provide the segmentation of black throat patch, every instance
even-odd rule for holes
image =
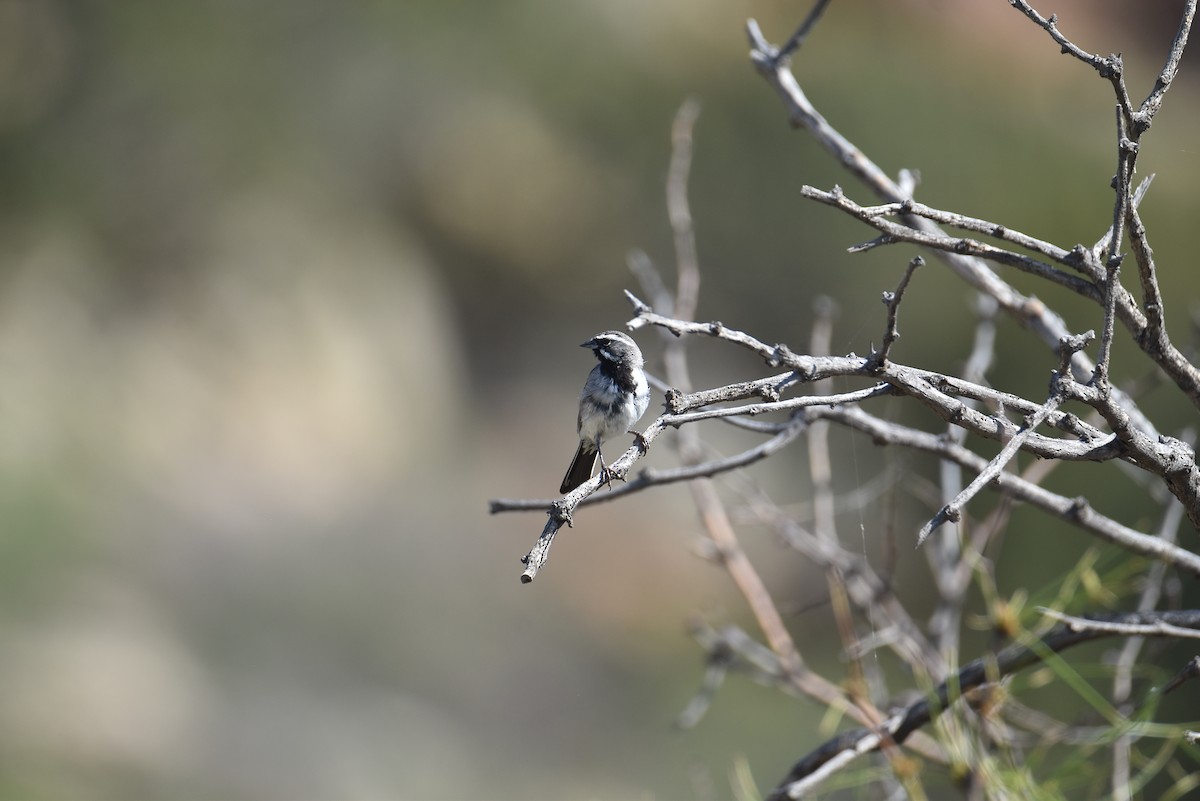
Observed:
[[[614,382],[622,393],[634,393],[637,388],[632,371],[624,360],[617,361],[609,358],[610,353],[597,349],[597,355],[601,371],[604,376]]]

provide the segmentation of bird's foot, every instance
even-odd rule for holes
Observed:
[[[608,487],[611,491],[613,479],[623,482],[627,481],[624,471],[615,470],[603,464],[599,474],[601,487]]]

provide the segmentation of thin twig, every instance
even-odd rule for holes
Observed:
[[[882,383],[860,390],[830,395],[809,395],[797,397],[793,399],[670,415],[666,416],[667,423],[674,427],[689,423],[708,419],[748,415],[753,416],[772,412],[787,411],[815,406],[836,406],[860,402],[867,399],[894,394],[895,390],[890,384]]]
[[[783,46],[779,48],[775,55],[775,61],[777,65],[789,58],[801,46],[829,4],[830,0],[817,0],[805,19]]]
[[[972,482],[920,529],[917,539],[917,547],[923,544],[929,533],[945,522],[959,520],[964,506],[985,486],[995,480],[1020,449],[1025,440],[1062,404],[1064,398],[1057,394],[1052,394],[1038,412],[1031,416],[1020,429],[1004,446],[1001,450],[975,478]]]
[[[1197,0],[1187,0],[1180,24],[1172,43],[1168,56],[1152,90],[1134,115],[1133,121],[1139,135],[1150,127],[1153,118],[1161,107],[1164,98],[1175,78],[1186,46],[1197,9]]]
[[[949,236],[938,230],[931,231],[886,219],[889,214],[903,213],[907,203],[889,204],[884,206],[864,207],[849,199],[838,186],[827,192],[807,185],[801,188],[801,194],[805,197],[836,208],[862,221],[885,234],[886,238],[881,244],[905,242],[922,246],[935,251],[972,256],[1012,267],[1064,287],[1097,303],[1103,299],[1102,293],[1092,281],[1058,269],[1042,261],[971,238]],[[1075,252],[1047,246],[1054,260],[1079,268],[1083,263],[1083,256],[1072,256]],[[995,235],[1000,226],[995,226],[988,234]],[[963,217],[961,227],[970,231]],[[859,246],[850,250],[857,252],[864,249]],[[1087,253],[1085,249],[1079,248],[1079,254]]]
[[[1123,291],[1119,281],[1122,259],[1121,249],[1123,228],[1129,202],[1132,159],[1137,150],[1137,144],[1126,138],[1126,123],[1120,107],[1116,111],[1116,121],[1118,148],[1118,161],[1114,186],[1116,194],[1104,285],[1104,321],[1100,339],[1100,349],[1091,383],[1105,396],[1110,392],[1109,373],[1118,297]]]
[[[916,269],[924,265],[924,259],[917,255],[909,262],[895,292],[884,292],[881,299],[887,308],[887,319],[885,332],[880,349],[872,354],[872,362],[881,366],[886,362],[890,348],[899,337],[897,322],[899,305],[902,301],[904,293]]]
[[[998,455],[949,503],[944,506],[918,533],[917,546],[922,545],[930,532],[947,521],[957,522],[966,503],[1000,474],[1034,431],[1052,415],[1066,398],[1056,382],[1052,382],[1051,395],[1039,409],[1027,418],[1020,430],[1007,441]],[[1062,346],[1062,359],[1059,370],[1060,374],[1067,370],[1071,355],[1084,347],[1090,339],[1090,331],[1088,335],[1065,338]]]
[[[1057,620],[1065,624],[1070,630],[1080,632],[1086,631],[1130,637],[1163,636],[1187,639],[1200,639],[1200,628],[1173,625],[1162,620],[1154,620],[1150,622],[1131,622],[1097,620],[1068,615],[1049,608],[1039,607],[1038,611],[1047,617]]]
[[[1165,562],[1200,577],[1200,555],[1130,528],[1095,511],[1084,497],[1071,498],[1052,492],[1012,474],[1000,473],[993,482],[996,488],[1018,500],[1026,502],[1085,530],[1105,541],[1111,542],[1131,552]],[[970,470],[982,471],[988,462],[964,447],[936,435],[880,420],[855,407],[829,409],[813,408],[805,411],[806,416],[837,420],[871,435],[878,443],[900,445],[951,459]]]
[[[1085,51],[1060,32],[1057,25],[1057,15],[1052,14],[1049,18],[1044,18],[1023,0],[1010,0],[1011,5],[1020,11],[1049,33],[1056,43],[1060,45],[1063,54],[1069,54],[1096,70],[1103,77],[1110,80],[1121,73],[1121,65],[1119,57],[1114,56],[1104,57]]]
[[[1091,248],[1091,259],[1094,264],[1101,264],[1107,259],[1108,247],[1111,241],[1113,233],[1111,222],[1106,231]],[[1137,210],[1140,206],[1153,181],[1155,174],[1150,174],[1143,178],[1132,195],[1130,205],[1131,210]]]
[[[1198,678],[1200,678],[1200,656],[1194,656],[1188,661],[1180,672],[1163,686],[1161,693],[1163,695],[1169,694],[1188,681]]]
[[[1100,273],[1094,268],[1093,260],[1078,254],[1073,250],[1068,250],[997,223],[931,207],[910,198],[899,202],[867,207],[859,207],[856,215],[865,220],[883,217],[912,215],[944,225],[993,237],[1014,244],[1071,268],[1083,271],[1088,279],[1097,279]]]

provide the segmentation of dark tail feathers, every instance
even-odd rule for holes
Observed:
[[[560,492],[565,494],[575,489],[590,478],[595,467],[598,451],[592,448],[589,442],[580,441],[579,446],[560,487]]]

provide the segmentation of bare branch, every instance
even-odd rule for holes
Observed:
[[[1115,54],[1103,57],[1089,53],[1078,46],[1059,31],[1057,25],[1057,14],[1045,19],[1023,0],[1010,0],[1010,4],[1047,31],[1065,54],[1069,54],[1095,69],[1100,76],[1110,82],[1116,96],[1119,112],[1127,123],[1133,124],[1135,114],[1124,80],[1122,56]]]
[[[829,3],[819,0],[782,48],[771,47],[753,19],[747,24],[753,66],[781,97],[792,125],[804,128],[881,202],[862,206],[841,192],[803,187],[803,195],[859,219],[879,234],[852,253],[905,242],[929,251],[978,292],[981,320],[962,377],[893,362],[899,308],[922,257],[912,259],[894,291],[882,293],[887,312],[883,340],[867,357],[831,354],[832,317],[819,311],[807,355],[717,322],[696,322],[701,270],[688,196],[697,103],[684,102],[672,124],[672,154],[665,187],[677,271],[670,289],[646,254],[630,253],[629,264],[652,305],[627,292],[633,312],[628,328],[656,327],[664,343],[664,410],[608,470],[622,482],[663,431],[679,452],[678,468],[645,468],[631,481],[604,494],[597,476],[556,501],[492,501],[492,511],[547,510],[546,525],[526,557],[522,582],[530,582],[545,563],[555,535],[580,506],[675,482],[687,482],[702,525],[695,550],[727,572],[762,634],[698,623],[693,631],[707,658],[699,690],[678,717],[679,726],[696,725],[730,672],[739,672],[788,694],[806,697],[865,727],[839,735],[798,762],[771,798],[800,797],[863,755],[881,751],[910,795],[922,795],[899,747],[911,747],[938,760],[970,763],[969,796],[987,794],[990,768],[1003,752],[1060,741],[1111,747],[1114,796],[1130,792],[1137,737],[1179,735],[1179,727],[1126,721],[1137,714],[1129,704],[1143,637],[1200,638],[1200,610],[1161,613],[1156,606],[1178,604],[1181,572],[1200,577],[1200,555],[1175,543],[1175,530],[1184,515],[1200,528],[1200,466],[1189,442],[1160,435],[1130,395],[1112,385],[1118,334],[1128,333],[1158,369],[1200,409],[1200,371],[1168,337],[1154,253],[1138,209],[1150,179],[1133,188],[1139,146],[1177,71],[1199,0],[1190,0],[1155,88],[1135,112],[1125,82],[1121,57],[1089,54],[1060,31],[1056,17],[1043,18],[1024,0],[1009,0],[1063,49],[1110,81],[1116,97],[1116,167],[1111,218],[1101,243],[1064,248],[1001,224],[915,202],[916,172],[902,170],[894,181],[816,112],[791,71],[791,59]],[[1019,501],[1154,563],[1145,572],[1137,612],[1078,617],[1042,610],[1060,622],[968,663],[959,651],[969,591],[976,587],[996,633],[1005,639],[1020,631],[1025,594],[1001,595],[994,557]],[[894,586],[895,525],[884,524],[884,568],[879,572],[868,556],[866,518],[860,512],[861,554],[845,546],[839,536],[831,428],[835,424],[868,435],[874,443],[933,454],[943,466],[940,492],[919,477],[908,485],[920,501],[941,509],[916,533],[918,546],[944,521],[960,522],[926,549],[939,597],[928,626],[919,625]],[[1072,727],[1037,713],[1002,715],[1009,676],[1078,643],[1113,636],[1128,638],[1115,667],[1112,708],[1092,694],[1108,726]],[[840,683],[814,672],[807,640],[794,636],[767,580],[742,543],[741,525],[763,525],[825,573],[828,594],[820,605],[833,615],[847,668]],[[1062,461],[1111,462],[1140,478],[1148,498],[1169,502],[1156,537],[1095,511],[1086,497],[1066,498],[1040,485]],[[1051,375],[1048,392],[1040,402],[986,385],[996,330],[991,317],[1002,309],[1059,354],[1042,367]],[[811,515],[773,503],[749,475],[732,472],[775,454],[807,435]],[[733,343],[768,365],[758,378],[696,389],[688,372],[688,334]],[[1073,335],[1059,315],[1036,297],[1017,292],[997,265],[1016,269],[1090,300],[1103,315],[1095,364],[1085,351],[1095,334]],[[1059,589],[1063,608],[1085,589],[1106,605],[1129,591],[1139,562],[1117,571],[1120,582],[1100,587],[1091,550]],[[886,648],[930,691],[888,717],[880,709],[889,692],[876,654]],[[732,456],[722,456],[701,440],[700,421],[723,420],[768,437]],[[931,413],[932,434],[866,412],[883,395],[918,403]],[[986,486],[1000,493],[1000,501],[987,515],[968,516],[967,507]],[[1122,287],[1123,244],[1135,257],[1141,297]],[[1200,673],[1200,657],[1142,705],[1149,715],[1160,696]],[[966,448],[971,434],[1001,443],[991,459]],[[733,517],[713,477],[745,501]],[[937,718],[944,748],[920,729]],[[1018,472],[1015,461],[1021,451],[1040,459]],[[1145,509],[1117,513],[1141,522]],[[1085,419],[1063,410],[1083,403]]]
[[[1070,251],[997,223],[931,207],[911,199],[901,201],[870,207],[859,207],[857,211],[864,216],[860,219],[868,220],[883,216],[912,215],[951,227],[982,234],[1013,243],[1069,267],[1080,270],[1090,279],[1098,279],[1099,270],[1088,255]],[[826,197],[816,197],[816,199],[826,202]]]
[[[798,689],[785,681],[778,655],[771,649],[758,642],[742,629],[732,625],[716,630],[699,619],[691,624],[691,633],[711,658],[724,652],[730,660],[729,669],[748,673],[753,680],[765,685],[775,687],[788,694],[795,696],[802,695]],[[934,739],[919,731],[914,731],[905,743],[906,747],[937,763],[947,763],[947,755]],[[839,713],[844,712],[862,723],[863,713],[855,707],[846,707],[839,702],[840,696],[835,696],[834,702],[826,704]]]
[[[804,430],[806,423],[803,419],[794,418],[787,423],[782,424],[775,436],[755,446],[734,455],[675,468],[645,468],[635,477],[607,492],[590,495],[578,504],[576,508],[609,501],[653,487],[687,481],[701,477],[711,477],[742,468],[772,456],[794,441]],[[555,499],[495,499],[489,502],[489,512],[493,514],[517,511],[545,511],[555,503]]]
[[[1012,5],[1051,34],[1064,50],[1093,67],[1112,84],[1117,99],[1118,167],[1114,182],[1117,195],[1114,207],[1114,222],[1109,231],[1105,285],[1105,326],[1101,338],[1101,357],[1091,381],[1103,390],[1108,388],[1108,356],[1111,346],[1111,336],[1107,334],[1112,321],[1113,305],[1125,325],[1130,328],[1136,342],[1185,393],[1196,407],[1200,408],[1200,369],[1188,361],[1170,342],[1166,333],[1161,298],[1154,273],[1152,252],[1136,209],[1138,200],[1130,198],[1129,183],[1133,174],[1141,137],[1149,128],[1177,72],[1196,12],[1197,0],[1188,0],[1166,61],[1153,88],[1138,110],[1133,109],[1124,80],[1120,56],[1099,57],[1082,50],[1058,31],[1055,17],[1043,18],[1023,0],[1009,0]],[[1132,244],[1143,289],[1144,311],[1131,318],[1125,290],[1118,285],[1120,232],[1124,224],[1130,227]],[[1139,420],[1138,428],[1146,430]],[[1120,404],[1129,408],[1123,399]]]
[[[1065,614],[1049,608],[1039,607],[1038,611],[1046,616],[1064,623],[1072,631],[1088,631],[1100,634],[1111,634],[1128,637],[1162,636],[1189,639],[1200,639],[1200,629],[1176,626],[1158,619],[1148,623],[1131,623],[1115,621],[1099,621]]]
[[[768,346],[755,338],[743,332],[728,329],[721,323],[717,321],[701,323],[671,318],[652,311],[649,307],[626,290],[626,296],[632,304],[637,315],[625,325],[631,330],[636,330],[647,325],[656,325],[664,328],[677,336],[685,334],[701,334],[720,338],[745,347],[757,353],[769,362],[774,359],[778,365],[778,356],[777,347]]]
[[[926,698],[910,705],[901,712],[891,716],[877,729],[858,729],[842,733],[798,761],[775,789],[767,797],[769,801],[801,797],[812,785],[806,780],[835,759],[839,767],[859,756],[877,750],[886,742],[904,743],[909,735],[940,715],[972,690],[1041,662],[1050,653],[1059,653],[1078,644],[1109,636],[1122,635],[1122,631],[1105,629],[1104,624],[1149,628],[1141,636],[1175,636],[1155,627],[1160,623],[1170,629],[1192,632],[1200,631],[1200,610],[1097,614],[1086,619],[1097,626],[1074,629],[1069,625],[1060,625],[1028,643],[1013,644],[995,654],[979,658],[967,664],[951,679],[942,683]]]
[[[884,203],[899,202],[911,197],[911,182],[902,186],[893,181],[861,150],[840,133],[816,110],[799,85],[786,62],[777,62],[773,55],[777,52],[766,40],[757,22],[752,19],[746,25],[751,47],[750,59],[758,72],[773,87],[784,103],[791,124],[806,130],[844,167]],[[1002,279],[977,256],[935,249],[935,254],[956,274],[975,289],[994,298],[1002,309],[1021,324],[1037,334],[1048,347],[1056,349],[1060,339],[1070,333],[1062,317],[1037,299],[1023,295]],[[1127,396],[1118,392],[1116,396],[1140,430],[1156,434],[1154,426]],[[1094,367],[1084,353],[1078,353],[1072,363],[1072,372],[1078,380],[1089,381]],[[920,232],[936,236],[943,234],[932,221],[914,217],[906,223]],[[1191,397],[1200,408],[1200,390]],[[1200,388],[1200,378],[1191,385]],[[1171,375],[1183,387],[1176,375]]]
[[[794,126],[806,128],[847,169],[875,191],[884,201],[903,200],[895,183],[860,150],[834,129],[810,103],[789,69],[787,61],[778,58],[779,50],[767,42],[757,22],[750,18],[746,28],[751,47],[750,59],[753,65],[774,87],[787,105],[790,119]]]
[[[1101,264],[1106,260],[1110,243],[1113,235],[1113,228],[1111,223],[1105,233],[1092,247],[1092,261],[1096,264]],[[1131,197],[1130,208],[1135,211],[1140,205],[1152,183],[1155,175],[1151,174],[1143,178]]]
[[[1118,545],[1133,553],[1164,561],[1194,575],[1200,576],[1200,556],[1156,537],[1149,536],[1121,524],[1095,511],[1085,498],[1070,498],[1054,493],[1012,474],[1000,473],[993,482],[997,489],[1017,499],[1034,505],[1107,541]],[[938,455],[952,460],[971,470],[981,471],[988,465],[986,460],[960,445],[931,434],[874,418],[860,409],[852,407],[833,409],[813,408],[805,411],[806,416],[837,420],[869,434],[879,443],[900,445]]]
[[[973,239],[947,236],[939,230],[928,231],[883,219],[888,214],[908,214],[907,203],[889,204],[882,206],[864,207],[847,198],[838,186],[827,192],[805,185],[801,190],[803,196],[837,208],[881,231],[886,237],[877,244],[905,242],[944,252],[972,256],[1012,267],[1060,285],[1098,303],[1102,301],[1102,294],[1093,282],[1057,269],[1041,261]],[[1084,262],[1081,258],[1072,258],[1072,252],[1054,248],[1051,252],[1062,262],[1077,265]],[[989,234],[996,235],[996,230],[1007,230],[995,225]],[[861,251],[863,246],[857,246],[854,250]]]
[[[1191,523],[1200,529],[1200,468],[1197,464],[1194,447],[1179,439],[1162,435],[1152,438],[1134,427],[1125,409],[1114,401],[1110,394],[1098,388],[1083,385],[1060,375],[1060,385],[1069,398],[1081,401],[1093,407],[1104,417],[1122,446],[1124,456],[1143,469],[1160,477],[1173,495],[1181,501]]]
[[[951,764],[969,764],[968,797],[988,794],[991,764],[1051,741],[1111,747],[1114,798],[1131,792],[1138,737],[1180,735],[1180,727],[1144,722],[1162,695],[1200,674],[1200,656],[1161,689],[1151,688],[1139,714],[1130,703],[1143,637],[1200,638],[1200,610],[1161,612],[1155,607],[1180,605],[1180,573],[1200,577],[1200,555],[1176,543],[1176,529],[1184,516],[1200,528],[1200,466],[1190,442],[1160,435],[1130,394],[1112,385],[1119,336],[1128,333],[1156,368],[1154,379],[1168,377],[1200,409],[1200,369],[1170,342],[1153,249],[1138,209],[1150,179],[1133,188],[1140,142],[1174,80],[1199,0],[1188,0],[1171,51],[1153,89],[1136,111],[1126,86],[1121,57],[1090,54],[1060,31],[1056,17],[1043,18],[1024,0],[1009,0],[1069,54],[1109,80],[1116,97],[1116,165],[1112,213],[1102,242],[1065,248],[997,223],[914,201],[917,173],[902,169],[894,180],[817,113],[792,73],[790,61],[830,2],[816,0],[808,16],[780,49],[769,44],[753,19],[747,24],[753,66],[778,94],[793,125],[804,128],[878,199],[879,205],[860,206],[836,187],[827,192],[804,186],[803,195],[854,217],[879,234],[851,252],[908,242],[936,256],[978,293],[981,317],[968,361],[958,376],[893,362],[899,309],[922,257],[912,258],[894,291],[882,293],[887,315],[882,342],[866,356],[832,354],[832,314],[820,305],[808,354],[717,322],[696,322],[701,273],[688,192],[698,105],[689,99],[675,114],[665,191],[677,269],[670,289],[647,254],[631,252],[628,262],[650,304],[627,292],[633,313],[628,329],[657,328],[663,343],[664,380],[650,379],[665,396],[664,410],[608,469],[621,482],[666,430],[680,465],[669,469],[644,468],[630,481],[603,494],[599,475],[557,500],[493,500],[491,512],[541,509],[549,519],[524,561],[523,582],[531,582],[546,561],[555,535],[580,506],[675,482],[687,482],[703,528],[695,534],[696,552],[725,569],[761,632],[696,623],[693,633],[706,654],[704,677],[677,725],[695,726],[731,671],[818,704],[865,727],[842,733],[798,762],[770,798],[800,797],[863,755],[880,752],[891,761],[896,788],[923,795],[900,746]],[[937,513],[916,533],[918,546],[943,522],[954,521],[926,550],[938,594],[929,625],[920,625],[894,585],[911,574],[895,568],[895,524],[884,523],[882,569],[868,555],[868,521],[860,510],[861,553],[845,545],[839,531],[832,425],[864,433],[877,445],[934,455],[942,467],[940,488],[918,476],[905,487]],[[1077,617],[1045,609],[1040,632],[1022,632],[1025,591],[1003,596],[995,559],[1014,509],[1023,503],[1155,564],[1144,570],[1139,560],[1115,570],[1118,581],[1101,586],[1093,548],[1063,582],[1056,607],[1072,608],[1085,589],[1096,603],[1114,603],[1144,579],[1136,612]],[[1004,714],[1010,676],[1078,643],[1114,636],[1127,638],[1114,671],[1113,707],[1089,694],[1107,726],[1069,726],[1031,709]],[[741,527],[761,525],[825,573],[828,594],[818,602],[837,626],[846,675],[839,682],[814,672],[810,641],[795,636]],[[1094,510],[1087,497],[1060,496],[1040,484],[1063,461],[1110,462],[1136,476],[1149,500],[1168,503],[1155,537]],[[1041,367],[1051,375],[1045,399],[1034,400],[987,385],[996,332],[993,317],[1002,310],[1059,354]],[[776,454],[807,435],[810,501],[807,509],[777,506],[741,468]],[[687,358],[690,334],[733,344],[767,364],[757,377],[720,386],[693,387]],[[997,265],[1013,268],[1090,300],[1100,333],[1095,364],[1086,351],[1095,334],[1073,335],[1061,316],[1036,297],[1017,292]],[[974,588],[998,639],[1012,644],[967,663],[959,648]],[[890,695],[877,652],[884,649],[910,671],[924,695],[886,716],[882,702]],[[699,423],[717,419],[766,436],[739,453],[725,457],[702,441]],[[910,427],[867,413],[884,396],[927,408],[933,432]],[[1136,259],[1140,298],[1122,286],[1123,245]],[[985,487],[998,491],[1001,500],[985,515],[966,514]],[[980,456],[970,434],[1001,443],[994,457]],[[1141,526],[1145,508],[1116,512]],[[920,730],[935,719],[944,746]],[[743,498],[735,517],[726,505],[731,492]],[[1021,471],[1015,461],[1021,452],[1037,457]],[[1036,376],[1038,361],[1021,364]],[[1081,416],[1063,410],[1084,404]]]
[[[642,312],[628,324],[633,329],[638,323],[659,325],[675,333],[699,333],[713,336],[747,347],[770,362],[787,364],[793,371],[766,379],[684,395],[672,390],[667,393],[668,414],[659,417],[633,447],[612,465],[612,474],[622,479],[662,429],[688,421],[684,414],[714,403],[755,397],[778,398],[778,393],[796,381],[809,382],[836,375],[872,375],[887,382],[893,390],[913,397],[947,421],[988,438],[1017,443],[1016,447],[1046,458],[1102,460],[1125,456],[1165,479],[1172,493],[1182,501],[1192,522],[1200,521],[1200,470],[1196,465],[1194,452],[1179,440],[1168,438],[1153,440],[1132,427],[1124,410],[1097,390],[1064,380],[1069,396],[1096,407],[1113,426],[1117,438],[1097,439],[1073,416],[1061,416],[1051,407],[1040,418],[1082,438],[1077,441],[1049,438],[1026,429],[1023,434],[1006,418],[984,414],[968,407],[946,392],[969,391],[982,398],[994,391],[942,375],[890,363],[872,370],[868,359],[860,357],[821,357],[796,355],[784,346],[767,346],[751,336],[716,323],[691,323],[658,316],[630,295]],[[597,477],[551,505],[547,525],[525,561],[527,567],[522,579],[529,582],[548,556],[550,544],[561,525],[569,522],[574,508],[601,487]],[[780,404],[773,400],[753,408],[757,411],[802,408],[815,402],[807,399],[797,399]],[[748,412],[719,410],[694,417],[698,419]],[[883,392],[880,388],[872,388],[852,398],[857,400]],[[1082,515],[1071,503],[1070,518]],[[1118,440],[1125,449],[1111,448]],[[826,406],[830,400],[815,401]]]
[[[1135,203],[1130,203],[1125,217],[1131,248],[1138,266],[1139,279],[1142,290],[1142,303],[1147,322],[1143,330],[1133,332],[1136,342],[1196,405],[1200,407],[1200,370],[1193,364],[1171,343],[1166,326],[1164,300],[1159,287],[1154,256],[1145,228]]]
[[[1102,77],[1111,80],[1120,75],[1122,67],[1118,56],[1102,57],[1085,51],[1060,32],[1057,26],[1057,15],[1052,14],[1049,18],[1044,18],[1023,0],[1009,0],[1012,5],[1048,32],[1055,42],[1060,45],[1063,54],[1069,54],[1096,70]]]
[[[917,546],[922,545],[930,532],[947,521],[959,522],[964,505],[985,486],[999,475],[1034,431],[1052,415],[1067,397],[1059,386],[1059,381],[1051,381],[1051,395],[1040,408],[1026,419],[1020,430],[1007,441],[1001,451],[975,479],[921,528],[918,534]],[[1060,346],[1061,360],[1058,375],[1065,374],[1073,354],[1083,348],[1093,337],[1089,332],[1083,336],[1065,338]]]
[[[870,398],[894,394],[895,390],[890,384],[882,383],[860,390],[830,395],[820,395],[802,396],[787,400],[753,404],[679,414],[666,415],[669,426],[677,427],[683,424],[708,419],[746,415],[753,416],[771,412],[786,411],[815,406],[836,406],[859,402]]]
[[[782,363],[794,369],[789,373],[685,395],[672,391],[667,393],[667,406],[674,415],[714,403],[761,397],[773,400],[785,389],[796,382],[811,382],[838,375],[882,378],[901,394],[912,396],[945,420],[982,436],[1004,441],[1017,433],[1017,427],[1000,415],[985,415],[953,397],[957,393],[1015,401],[1016,408],[1032,413],[1039,408],[1036,404],[944,375],[890,363],[873,370],[867,357],[828,357],[797,355],[784,345],[768,346],[748,335],[718,323],[687,323],[644,311],[627,324],[631,329],[647,323],[662,326],[676,333],[702,333],[751,348],[773,365]],[[1051,414],[1046,421],[1078,438],[1077,442],[1031,434],[1023,439],[1022,448],[1043,458],[1076,459],[1098,461],[1127,456],[1121,445],[1134,448],[1133,461],[1167,479],[1172,492],[1200,516],[1200,473],[1195,470],[1194,453],[1167,437],[1154,441],[1132,427],[1129,414],[1088,387],[1070,383],[1070,397],[1100,408],[1115,425],[1117,437],[1100,435],[1073,415]]]
[[[997,478],[1011,459],[1015,456],[1025,441],[1058,407],[1065,398],[1055,392],[1035,414],[1028,419],[1017,433],[1013,435],[1000,451],[964,490],[927,522],[918,533],[917,542],[918,547],[923,544],[929,533],[947,521],[958,521],[966,503],[976,495],[985,486]]]
[[[564,524],[571,525],[573,512],[584,499],[596,493],[604,484],[604,476],[598,474],[550,505],[547,522],[533,547],[521,561],[526,566],[521,576],[522,583],[532,582],[549,557],[549,553],[554,537]],[[623,479],[632,465],[646,453],[650,444],[667,426],[661,417],[655,421],[637,438],[635,443],[618,459],[610,465],[610,474],[612,478]]]

